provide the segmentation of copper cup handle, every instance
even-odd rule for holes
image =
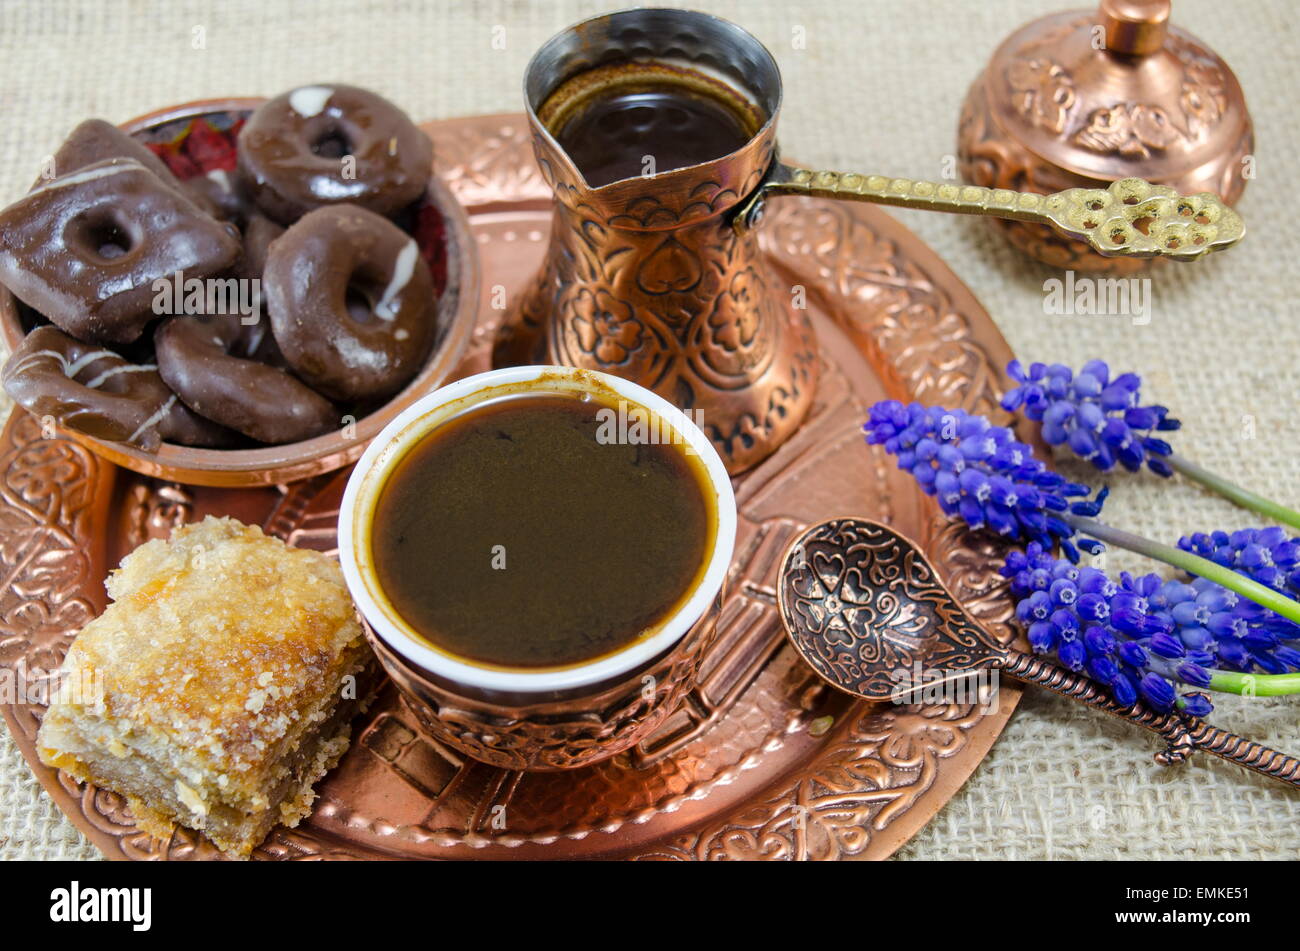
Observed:
[[[1014,679],[1044,687],[1056,693],[1151,730],[1163,738],[1167,746],[1154,757],[1162,766],[1182,763],[1194,752],[1201,750],[1295,787],[1300,787],[1300,760],[1264,745],[1210,725],[1199,719],[1173,713],[1160,714],[1140,704],[1122,707],[1101,690],[1091,679],[1034,656],[1008,649],[999,666],[1001,671]]]
[[[742,204],[733,223],[739,228],[747,228],[759,219],[766,195],[794,195],[878,203],[906,208],[998,217],[1048,225],[1066,237],[1083,241],[1103,256],[1146,258],[1159,256],[1188,261],[1239,242],[1246,231],[1241,217],[1212,192],[1183,196],[1171,187],[1129,177],[1112,183],[1108,188],[1073,188],[1047,195],[976,186],[797,168],[777,161],[751,199]]]

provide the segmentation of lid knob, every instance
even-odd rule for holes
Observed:
[[[1100,11],[1104,25],[1107,49],[1116,53],[1137,56],[1149,54],[1163,48],[1171,7],[1170,0],[1102,0]]]

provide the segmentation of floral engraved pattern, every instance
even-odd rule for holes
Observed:
[[[1075,143],[1098,152],[1111,152],[1135,159],[1150,159],[1152,150],[1163,151],[1182,137],[1163,108],[1137,103],[1122,103],[1110,107],[1095,110],[1088,118],[1084,126],[1072,137]]]
[[[857,706],[848,728],[836,739],[817,774],[800,776],[794,785],[746,808],[724,823],[713,823],[699,832],[638,856],[643,859],[710,860],[828,861],[861,855],[869,848],[875,834],[901,822],[922,800],[943,774],[945,761],[958,757],[969,743],[969,734],[984,718],[977,704],[883,706],[866,704]]]
[[[786,202],[769,213],[767,240],[782,255],[803,260],[813,271],[807,277],[819,292],[852,302],[855,306],[842,312],[853,332],[861,334],[908,382],[913,398],[983,413],[999,412],[999,373],[982,344],[974,337],[968,314],[920,267],[901,253],[894,241],[862,224],[847,203],[818,201],[801,210]]]
[[[30,668],[51,671],[60,665],[70,637],[95,615],[103,594],[82,595],[82,581],[97,567],[83,541],[95,529],[101,512],[93,482],[111,468],[67,437],[43,438],[38,420],[18,410],[8,425],[9,438],[1,461],[4,482],[0,486],[4,504],[0,509],[0,664],[11,665],[21,660]]]
[[[193,497],[191,492],[178,483],[156,484],[141,483],[132,487],[126,504],[129,515],[128,544],[133,548],[153,538],[168,538],[173,529],[190,521],[193,513]]]
[[[708,344],[700,348],[702,358],[719,377],[747,377],[760,372],[766,361],[770,360],[775,349],[773,339],[777,321],[785,319],[769,298],[769,290],[760,272],[751,266],[734,274],[726,288],[716,296],[707,317]]]
[[[1224,76],[1222,70],[1212,62],[1198,55],[1190,45],[1180,44],[1177,49],[1187,68],[1183,78],[1180,100],[1189,133],[1193,136],[1200,136],[1219,122],[1227,107]]]
[[[582,288],[577,294],[571,307],[571,320],[575,335],[583,352],[590,354],[605,368],[627,363],[631,353],[641,346],[643,329],[641,323],[635,318],[633,305],[615,299],[608,291]]]
[[[1014,101],[1019,112],[1032,124],[1058,135],[1064,131],[1076,98],[1073,81],[1064,68],[1049,59],[1037,57],[1016,61],[1007,78],[1015,94]]]
[[[1006,79],[1015,109],[1029,124],[1095,152],[1141,161],[1182,141],[1200,141],[1220,122],[1227,108],[1226,77],[1209,51],[1173,32],[1166,37],[1165,48],[1182,64],[1178,103],[1181,115],[1172,115],[1165,107],[1149,102],[1123,100],[1100,105],[1085,102],[1068,70],[1045,53],[1070,33],[1093,25],[1086,20],[1064,23],[1061,28],[1024,46],[1006,69]]]
[[[551,190],[537,163],[533,161],[531,136],[516,115],[484,118],[482,133],[474,136],[439,136],[435,170],[456,193],[462,204],[473,205],[494,202],[521,201],[549,196]]]
[[[967,671],[992,664],[999,647],[980,627],[969,623],[919,553],[891,532],[870,524],[844,520],[824,524],[793,557],[790,571],[781,578],[780,605],[785,622],[805,659],[824,676],[848,686],[853,692],[875,699],[889,699],[895,694],[898,674],[918,665],[934,670]]]
[[[644,294],[657,295],[689,293],[698,286],[703,275],[703,266],[699,256],[687,248],[674,237],[669,237],[656,249],[641,261],[636,272],[636,285]]]

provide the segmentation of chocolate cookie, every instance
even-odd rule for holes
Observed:
[[[390,396],[418,373],[435,336],[436,299],[430,274],[414,240],[386,219],[358,207],[345,205],[315,210],[302,218],[270,246],[263,278],[263,289],[276,342],[295,374],[323,394],[340,402],[360,402]]]
[[[33,188],[39,187],[57,178],[109,159],[128,159],[135,160],[159,177],[161,183],[180,191],[182,186],[162,160],[145,145],[121,129],[102,119],[88,119],[80,124],[70,133],[53,157],[53,168]]]
[[[219,169],[186,179],[181,184],[189,197],[215,217],[243,226],[253,209],[251,200],[244,192],[235,173]]]
[[[261,278],[265,269],[268,251],[271,243],[284,234],[285,229],[260,213],[253,212],[243,230],[242,254],[236,269],[238,276],[247,279]]]
[[[327,400],[284,371],[249,358],[252,345],[238,319],[230,317],[176,317],[161,324],[154,337],[160,375],[191,410],[262,443],[276,444],[295,442],[319,435],[339,426],[340,415]]]
[[[218,446],[230,444],[233,434],[189,411],[163,381],[154,364],[133,365],[112,351],[76,340],[51,325],[32,330],[5,364],[2,377],[5,390],[19,406],[39,417],[51,417],[60,425],[101,439],[127,443],[152,451],[163,440],[197,446]]]
[[[137,160],[112,159],[96,163],[44,184],[0,212],[0,279],[17,297],[79,340],[121,344],[135,340],[155,315],[151,311],[157,283],[182,271],[186,278],[204,278],[229,268],[240,251],[237,229],[207,216]]]
[[[315,208],[343,203],[354,204],[388,217],[422,196],[431,174],[432,143],[399,108],[375,93],[347,85],[304,86],[271,99],[256,110],[238,135],[238,169],[260,210],[285,226]]]

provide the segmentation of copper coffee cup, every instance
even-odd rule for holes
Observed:
[[[628,749],[659,727],[696,683],[702,658],[713,637],[737,529],[735,501],[725,467],[704,434],[668,403],[632,382],[585,370],[550,366],[529,366],[492,371],[459,380],[419,400],[384,429],[367,450],[350,476],[339,515],[339,555],[347,583],[368,626],[372,647],[429,734],[455,751],[502,768],[551,770],[586,766]],[[554,668],[508,668],[483,664],[451,653],[411,626],[388,600],[374,565],[371,537],[376,504],[391,473],[407,452],[441,426],[486,402],[538,394],[591,396],[645,410],[680,437],[683,450],[698,456],[712,492],[713,542],[705,554],[704,570],[671,615],[616,651],[587,662]],[[539,486],[537,504],[544,504],[546,487]]]

